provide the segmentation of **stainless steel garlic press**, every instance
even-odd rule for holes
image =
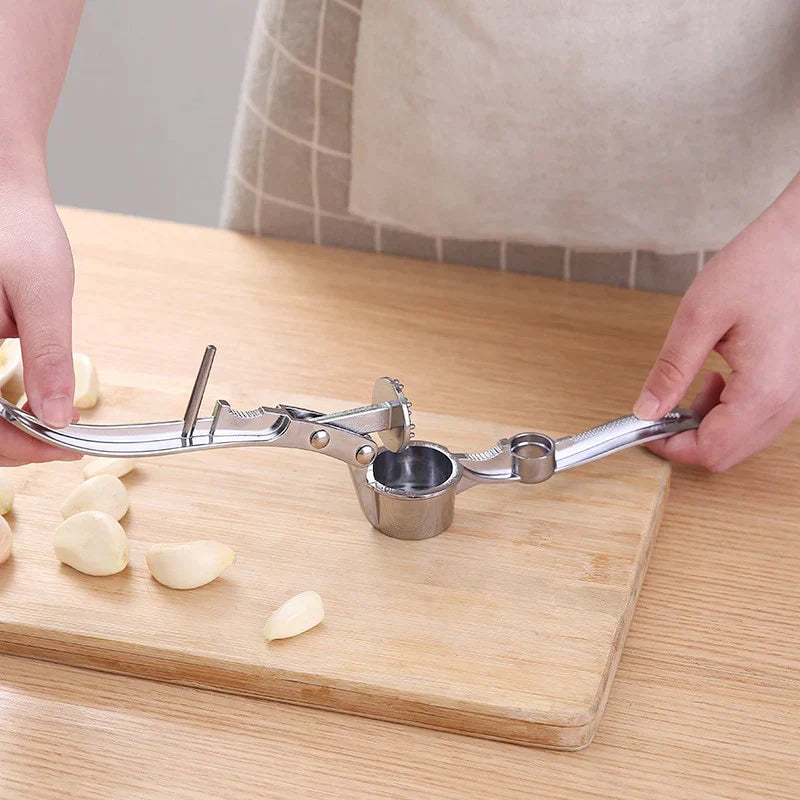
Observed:
[[[474,485],[512,482],[540,483],[556,473],[596,460],[621,450],[698,427],[702,417],[680,407],[654,422],[626,415],[581,433],[555,440],[542,433],[523,432],[501,441],[482,453],[452,453],[441,444],[414,440],[411,405],[400,382],[386,376],[375,381],[372,404],[331,414],[285,405],[238,412],[225,400],[217,400],[211,417],[198,417],[216,349],[207,347],[182,420],[118,425],[71,424],[61,429],[49,428],[32,415],[0,398],[0,417],[30,435],[55,446],[88,455],[115,457],[147,457],[219,448],[257,445],[295,448],[329,455],[348,465],[362,511],[373,526],[391,537],[403,539],[426,539],[444,532],[452,522],[456,495]],[[379,446],[370,434],[377,434],[383,446]]]

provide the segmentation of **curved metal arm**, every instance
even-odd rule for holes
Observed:
[[[0,398],[0,417],[31,436],[52,445],[88,455],[130,458],[166,455],[183,452],[240,446],[268,445],[316,451],[353,465],[360,465],[356,454],[365,446],[376,452],[378,448],[370,437],[332,424],[319,422],[320,413],[292,407],[261,407],[252,411],[236,411],[225,401],[218,401],[212,417],[194,418],[190,435],[184,435],[185,420],[117,425],[71,424],[59,430],[42,424],[37,418]],[[324,448],[316,447],[311,437],[318,431],[324,431],[327,436]]]
[[[372,405],[324,415],[318,412],[289,406],[260,407],[251,411],[235,411],[225,400],[217,400],[212,417],[197,418],[216,351],[212,344],[206,349],[182,420],[121,425],[72,424],[58,430],[43,424],[34,416],[0,398],[0,418],[39,440],[58,447],[89,455],[119,457],[145,457],[234,446],[270,445],[320,452],[352,466],[366,466],[374,459],[378,448],[370,433],[378,433],[392,451],[403,449],[414,434],[410,414],[411,405],[398,381],[387,377],[379,378],[374,385]]]
[[[619,418],[575,435],[561,438],[555,442],[555,471],[559,472],[579,466],[620,451],[629,447],[664,438],[698,427],[703,417],[687,409],[677,408],[660,419],[653,421],[641,420],[632,415]]]
[[[482,453],[472,454],[459,453],[454,456],[464,472],[458,487],[459,492],[479,483],[492,483],[518,481],[525,483],[538,483],[548,479],[555,473],[576,467],[631,447],[699,427],[702,417],[688,409],[676,408],[660,419],[653,421],[641,420],[631,415],[613,420],[578,434],[553,440],[541,433],[520,433],[508,439],[501,439],[496,446]]]

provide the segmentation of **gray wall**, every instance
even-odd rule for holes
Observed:
[[[231,134],[257,0],[139,0],[133,1],[87,0],[69,72],[51,130],[49,144],[50,177],[55,197],[59,203],[216,226]]]

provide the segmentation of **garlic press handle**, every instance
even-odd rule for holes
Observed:
[[[284,405],[273,407],[262,406],[250,411],[233,410],[225,400],[217,400],[212,417],[198,416],[216,350],[212,344],[206,349],[182,420],[121,425],[72,424],[60,429],[51,428],[29,413],[0,398],[0,418],[37,439],[61,448],[88,455],[112,457],[146,457],[201,450],[240,446],[267,445],[319,452],[353,466],[368,466],[374,459],[379,449],[369,433],[378,433],[389,450],[396,451],[403,449],[413,435],[409,409],[411,405],[398,382],[388,377],[380,378],[375,383],[372,405],[330,414]]]
[[[580,466],[630,447],[667,437],[698,427],[703,417],[684,408],[676,408],[660,419],[652,421],[641,420],[632,415],[612,420],[578,434],[554,440],[545,434],[534,432],[524,432],[499,441],[496,446],[482,453],[469,454],[461,453],[454,456],[464,471],[457,491],[463,491],[479,483],[497,483],[517,481],[527,484],[540,483],[550,478],[554,473]]]
[[[558,472],[585,464],[629,447],[668,437],[689,430],[698,428],[703,417],[688,409],[676,408],[663,417],[652,421],[639,419],[632,415],[613,420],[578,434],[561,438],[555,441],[555,471]]]

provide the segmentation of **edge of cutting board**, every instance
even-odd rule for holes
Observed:
[[[574,721],[568,726],[547,723],[437,706],[420,699],[397,697],[393,702],[354,687],[334,686],[316,686],[266,670],[254,670],[252,664],[229,662],[224,668],[218,663],[194,653],[188,661],[185,653],[138,646],[129,651],[124,662],[98,638],[66,636],[20,624],[0,626],[0,641],[4,653],[106,672],[129,675],[142,678],[327,710],[524,745],[571,751],[583,749],[594,740],[607,701],[668,497],[672,469],[665,465],[664,486],[655,500],[650,526],[643,540],[638,570],[610,651],[604,678],[597,694],[585,709],[565,711],[565,717]]]

